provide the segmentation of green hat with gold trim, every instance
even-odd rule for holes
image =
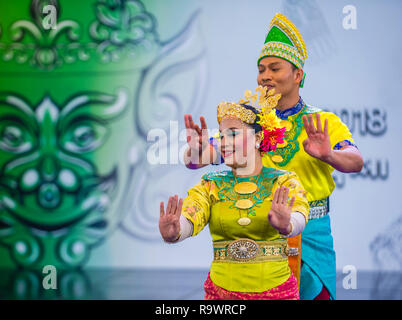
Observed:
[[[287,60],[298,68],[303,68],[305,60],[307,59],[307,53],[305,43],[299,31],[296,27],[287,17],[280,13],[277,13],[272,20],[269,27],[269,30],[259,57],[258,62],[262,59],[269,56],[275,56]],[[303,87],[305,74],[300,85],[300,87]]]

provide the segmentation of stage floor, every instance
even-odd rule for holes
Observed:
[[[85,269],[72,271],[61,271],[57,273],[56,289],[44,289],[43,285],[48,279],[45,274],[24,270],[0,270],[0,299],[90,299],[101,300],[105,299],[120,300],[200,300],[204,298],[203,285],[209,270],[146,270],[124,269]],[[337,275],[337,300],[370,300],[395,299],[402,300],[402,272],[362,272],[357,273],[356,289],[344,289],[343,284],[345,277],[340,271]]]

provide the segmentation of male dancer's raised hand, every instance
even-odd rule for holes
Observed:
[[[303,145],[304,149],[309,155],[327,163],[337,170],[344,173],[351,172],[360,172],[363,166],[363,159],[358,149],[353,146],[346,146],[339,150],[332,150],[328,129],[328,119],[325,119],[323,130],[319,112],[316,115],[317,128],[314,124],[313,117],[311,114],[309,116],[303,115],[302,119],[307,135],[307,139],[303,141]]]
[[[184,118],[186,130],[187,142],[190,149],[200,155],[206,146],[207,147],[209,143],[209,139],[207,127],[206,123],[205,118],[201,116],[200,119],[201,128],[196,124],[194,122],[190,114],[184,114]]]
[[[307,134],[307,139],[303,141],[303,145],[305,152],[314,157],[323,161],[329,157],[331,152],[331,145],[329,136],[328,131],[328,121],[326,118],[324,125],[324,130],[322,129],[322,125],[319,113],[316,113],[317,128],[313,121],[313,117],[310,113],[307,120],[307,116],[304,114],[302,118],[305,130]]]
[[[201,129],[198,124],[195,124],[190,114],[185,114],[184,117],[188,147],[188,148],[184,155],[184,161],[187,167],[191,169],[196,169],[208,165],[213,162],[216,156],[216,153],[213,147],[209,142],[209,137],[206,123],[205,118],[201,116],[200,119]],[[203,152],[207,150],[211,152]]]

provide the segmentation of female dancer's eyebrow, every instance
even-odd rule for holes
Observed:
[[[224,131],[230,131],[228,130],[232,131],[239,130],[242,128],[233,127],[229,127],[231,128],[226,128],[223,130],[219,130],[220,134],[221,133]]]

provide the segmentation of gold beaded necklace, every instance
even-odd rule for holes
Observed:
[[[249,199],[244,198],[240,199],[237,197],[238,199],[235,204],[235,207],[239,209],[240,217],[237,221],[238,225],[246,226],[250,224],[252,220],[248,216],[249,209],[253,207],[254,205],[253,201]],[[234,177],[235,181],[234,190],[238,195],[251,195],[256,192],[258,188],[257,184],[263,170],[262,169],[255,182],[247,181],[242,182],[238,183],[235,174]],[[246,209],[247,216],[242,216],[242,215]]]

